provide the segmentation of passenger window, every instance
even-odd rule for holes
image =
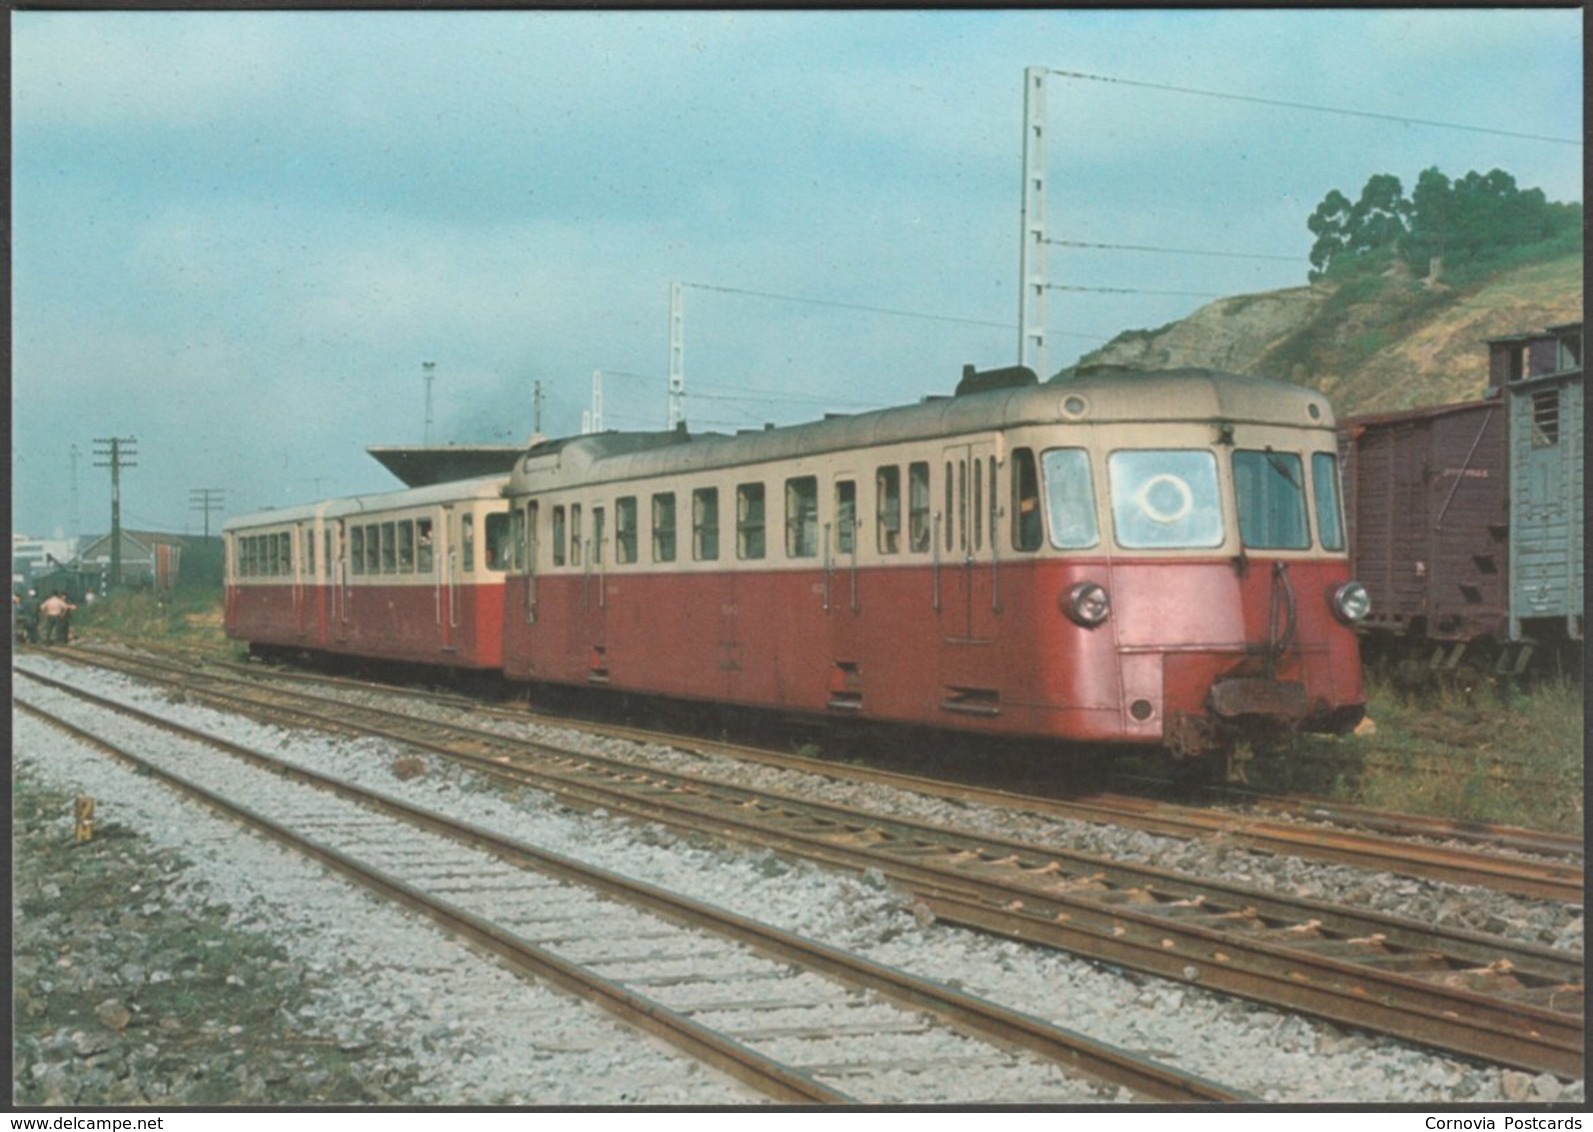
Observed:
[[[475,531],[474,514],[468,513],[461,516],[461,549],[462,571],[467,572],[474,572],[475,564]]]
[[[510,546],[509,516],[507,510],[487,513],[485,522],[486,552],[486,567],[491,570],[503,570],[507,569]]]
[[[901,514],[901,484],[900,467],[892,465],[879,467],[876,472],[876,545],[880,554],[897,554],[900,549]]]
[[[566,530],[566,509],[564,505],[556,505],[552,511],[552,557],[554,566],[563,566],[566,562],[566,549],[567,545]]]
[[[1039,550],[1043,540],[1043,526],[1040,510],[1038,474],[1034,452],[1028,448],[1014,449],[1012,461],[1013,472],[1012,477],[1013,512],[1012,538],[1014,549],[1021,551]]]
[[[850,480],[842,480],[835,483],[835,546],[837,555],[850,555],[855,553],[857,521],[856,516],[856,483]]]
[[[525,509],[525,553],[526,557],[525,568],[528,573],[536,573],[539,563],[538,557],[539,543],[539,501],[529,501]]]
[[[693,504],[693,558],[700,561],[718,560],[719,555],[719,504],[717,488],[704,488],[694,490],[692,498]]]
[[[381,523],[381,572],[385,574],[394,574],[397,570],[397,548],[394,522]]]
[[[582,566],[582,504],[571,504],[570,509],[570,553],[569,558],[571,565]]]
[[[931,531],[930,514],[930,468],[928,462],[914,462],[909,467],[909,549],[915,553],[927,552],[930,548]]]
[[[308,529],[301,529],[300,536],[303,549],[304,565],[304,572],[309,576],[313,577],[316,572],[316,545],[313,531]]]
[[[1043,457],[1051,543],[1059,549],[1082,549],[1096,546],[1099,540],[1094,489],[1088,452],[1082,448],[1047,450]]]
[[[434,567],[433,522],[429,519],[416,520],[417,543],[416,548],[416,567],[418,572],[424,574],[432,574]]]
[[[329,527],[323,530],[323,560],[324,568],[330,577],[334,572],[336,560],[334,556],[333,545],[333,530]]]
[[[786,480],[786,553],[788,557],[798,558],[815,557],[818,551],[818,490],[816,476],[806,476]]]
[[[999,530],[998,516],[997,461],[995,457],[991,455],[988,459],[988,527],[989,543],[993,552],[996,550]]]
[[[414,525],[412,520],[405,520],[398,523],[398,561],[399,571],[403,573],[413,573],[415,568],[414,545]]]
[[[606,509],[601,506],[595,506],[592,511],[593,519],[593,535],[591,561],[594,566],[602,566],[604,559],[604,547],[606,535]]]
[[[355,526],[350,533],[350,563],[352,573],[357,576],[364,574],[364,528]]]
[[[676,518],[675,495],[671,493],[660,493],[652,495],[652,556],[654,562],[673,562],[676,558]]]
[[[616,548],[615,559],[617,563],[624,564],[634,563],[637,558],[638,533],[637,529],[638,517],[637,498],[633,496],[617,499],[615,505],[616,539]]]
[[[971,522],[973,547],[975,551],[982,549],[983,541],[983,517],[984,511],[983,502],[984,498],[983,485],[983,462],[976,458],[973,462],[973,481],[971,494],[972,512]]]
[[[740,559],[762,559],[765,555],[765,487],[760,483],[738,485],[737,490],[737,552]]]

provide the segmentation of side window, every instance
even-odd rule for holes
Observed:
[[[303,548],[304,570],[305,574],[313,577],[316,572],[316,542],[312,528],[302,528],[301,533],[301,543]]]
[[[412,520],[405,520],[398,523],[398,557],[399,571],[403,573],[413,573],[415,569],[414,538],[414,524]]]
[[[381,573],[386,574],[395,574],[397,569],[397,552],[395,522],[381,523]]]
[[[786,521],[786,553],[788,557],[798,558],[815,557],[818,552],[818,484],[815,475],[787,479],[785,489]]]
[[[632,496],[617,499],[615,503],[615,516],[616,538],[615,561],[622,564],[634,563],[637,559],[638,531],[638,517],[637,498]]]
[[[510,525],[508,511],[495,511],[487,514],[485,519],[486,555],[486,565],[488,569],[501,571],[507,569],[510,550]]]
[[[711,561],[719,559],[719,501],[717,488],[700,488],[692,492],[693,558],[699,561]]]
[[[570,509],[570,551],[569,560],[572,565],[578,566],[582,564],[582,504],[571,504]]]
[[[673,562],[676,558],[676,510],[674,493],[659,493],[652,496],[652,554],[654,562]]]
[[[595,506],[592,510],[593,526],[592,550],[591,557],[593,566],[601,566],[604,560],[604,550],[606,535],[606,509],[601,506]]]
[[[1312,462],[1319,537],[1323,549],[1331,551],[1341,551],[1345,549],[1344,525],[1339,497],[1339,479],[1336,455],[1318,452],[1312,455]]]
[[[746,560],[765,558],[765,486],[760,483],[741,484],[737,488],[737,557]]]
[[[433,522],[429,519],[416,520],[416,567],[418,572],[425,574],[432,574],[434,567]]]
[[[323,561],[325,570],[331,575],[335,570],[336,561],[333,549],[333,532],[330,526],[323,529]]]
[[[930,550],[931,529],[930,512],[930,468],[928,462],[914,462],[909,467],[909,528],[910,550],[916,554]]]
[[[1015,550],[1032,551],[1040,549],[1043,539],[1043,523],[1040,509],[1039,486],[1036,459],[1032,448],[1014,449],[1012,456],[1012,543]]]
[[[528,573],[535,573],[539,565],[539,502],[534,500],[526,504],[525,512],[526,568]]]
[[[461,569],[465,572],[473,572],[475,568],[475,517],[473,513],[466,513],[461,516]]]
[[[1099,541],[1093,480],[1088,451],[1082,448],[1046,449],[1042,457],[1051,544],[1060,549],[1083,549],[1096,546]]]
[[[554,566],[562,566],[566,564],[567,532],[566,509],[564,505],[555,505],[552,510],[552,529],[551,533],[552,549],[552,560]]]
[[[364,528],[355,525],[350,532],[350,553],[349,557],[352,575],[364,575]]]
[[[953,516],[957,513],[954,509],[953,465],[950,461],[946,461],[944,467],[944,509],[942,513],[944,517],[944,539],[945,549],[948,553],[953,549],[954,531],[954,524]]]
[[[897,554],[900,549],[901,517],[901,476],[899,466],[880,466],[876,471],[876,543],[880,554]]]
[[[856,482],[851,480],[842,480],[835,483],[835,547],[837,555],[849,555],[855,553],[857,521],[856,516]]]

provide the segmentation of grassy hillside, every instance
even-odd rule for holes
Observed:
[[[1331,397],[1340,415],[1385,411],[1481,397],[1487,384],[1487,339],[1580,320],[1583,300],[1583,258],[1575,254],[1508,269],[1461,286],[1429,285],[1396,271],[1348,280],[1217,300],[1183,320],[1153,331],[1127,331],[1080,364],[1109,363],[1156,369],[1196,364],[1290,380],[1319,389]]]

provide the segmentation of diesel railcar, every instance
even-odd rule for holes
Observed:
[[[698,701],[1086,743],[1162,746],[1186,761],[1222,752],[1247,735],[1293,728],[1343,733],[1361,720],[1365,700],[1353,623],[1365,613],[1366,591],[1351,577],[1332,412],[1324,396],[1296,386],[1207,370],[1144,372],[1102,367],[1043,384],[1021,367],[979,375],[969,369],[956,395],[899,408],[738,435],[602,434],[533,447],[517,462],[509,483],[511,556],[504,595],[503,666],[510,679],[602,687]]]
[[[223,526],[227,553],[224,621],[229,637],[246,641],[258,655],[301,653],[365,657],[468,669],[499,670],[502,663],[503,582],[509,553],[508,507],[503,499],[507,474],[386,493],[351,497],[235,518]]]

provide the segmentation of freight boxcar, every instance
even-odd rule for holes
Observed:
[[[1509,501],[1507,475],[1508,405],[1501,397],[1485,400],[1347,419],[1339,432],[1354,567],[1372,597],[1372,608],[1362,624],[1372,640],[1399,639],[1407,656],[1422,653],[1439,667],[1454,667],[1478,642],[1503,640],[1509,623]]]

